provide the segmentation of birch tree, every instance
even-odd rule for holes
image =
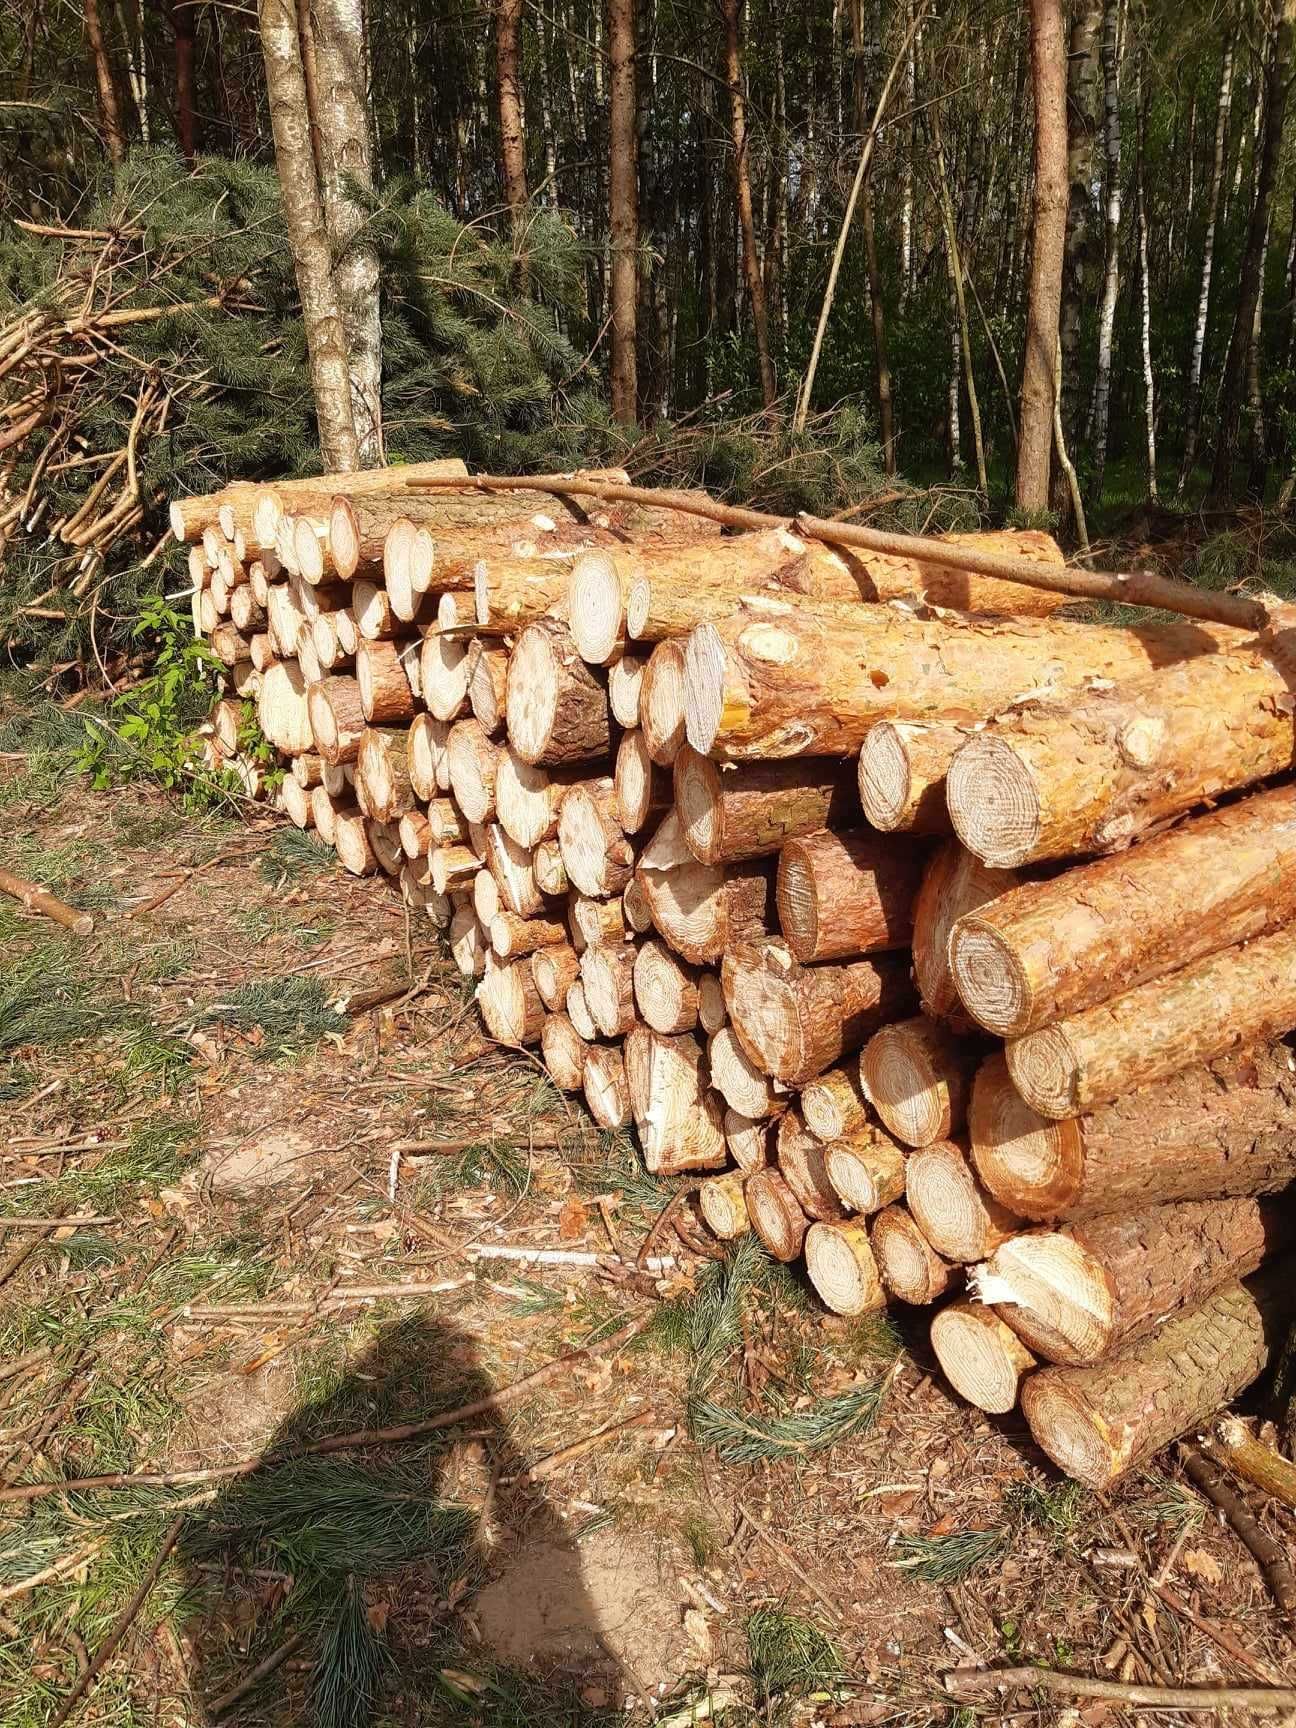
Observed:
[[[1223,179],[1232,83],[1233,45],[1231,37],[1225,45],[1218,93],[1211,176],[1193,340],[1185,418],[1185,441],[1176,492],[1181,497],[1196,460],[1201,414],[1201,381],[1206,338],[1216,230]]]
[[[1113,339],[1119,285],[1121,212],[1121,141],[1119,85],[1119,0],[1104,0],[1100,56],[1103,75],[1105,182],[1105,261],[1102,301],[1100,306],[1093,421],[1094,500],[1102,499],[1108,437]]]

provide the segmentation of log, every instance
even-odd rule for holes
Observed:
[[[496,735],[504,725],[509,650],[475,639],[471,644],[467,658],[467,696],[474,717],[488,735]]]
[[[314,818],[310,792],[296,783],[291,776],[286,776],[280,788],[280,800],[284,812],[295,826],[303,830],[313,826]]]
[[[845,1067],[829,1069],[804,1086],[800,1095],[800,1104],[806,1124],[817,1137],[826,1141],[852,1136],[869,1124],[869,1112],[861,1090],[857,1063]]]
[[[356,675],[365,719],[370,724],[392,724],[411,721],[415,706],[413,692],[397,646],[393,642],[361,640],[356,649]]]
[[[479,869],[479,860],[475,851],[468,845],[457,844],[434,847],[428,855],[431,881],[436,892],[445,894],[455,889],[470,887]]]
[[[883,720],[871,728],[862,744],[858,761],[858,793],[864,813],[872,827],[884,832],[904,831],[924,835],[946,835],[952,830],[945,795],[946,778],[952,757],[968,738],[969,728],[950,723],[923,723]]]
[[[632,654],[625,654],[610,667],[608,675],[608,695],[612,716],[618,725],[628,730],[637,728],[639,723],[641,688],[646,658]]]
[[[468,977],[479,976],[485,971],[487,945],[483,931],[470,905],[455,907],[451,915],[449,937],[452,957],[461,974]]]
[[[1231,1281],[1199,1304],[1171,1315],[1159,1329],[1107,1361],[1086,1368],[1048,1367],[1031,1376],[1022,1388],[1022,1407],[1035,1442],[1066,1474],[1099,1491],[1181,1434],[1198,1427],[1260,1376],[1277,1343],[1296,1287],[1291,1266],[1281,1264],[1244,1283]]]
[[[475,719],[462,719],[451,726],[446,739],[446,755],[452,793],[464,816],[471,822],[488,822],[495,816],[495,785],[501,751]]]
[[[204,528],[219,520],[222,511],[228,511],[228,521],[253,544],[270,544],[279,519],[286,510],[328,518],[335,497],[345,496],[354,500],[383,495],[393,489],[398,471],[401,485],[411,479],[450,480],[468,477],[465,465],[457,457],[407,465],[399,469],[382,468],[277,481],[270,485],[237,481],[215,492],[171,501],[169,516],[172,532],[179,541],[197,538]],[[462,495],[453,493],[448,496],[457,504]],[[441,509],[440,495],[433,495]]]
[[[867,1215],[877,1212],[901,1198],[905,1194],[906,1158],[903,1148],[882,1129],[872,1124],[866,1124],[851,1134],[823,1143],[824,1167],[833,1190],[847,1210]]]
[[[854,1316],[886,1308],[886,1297],[865,1226],[857,1221],[834,1223],[816,1221],[809,1226],[804,1243],[806,1266],[812,1284],[827,1308],[838,1315]]]
[[[517,959],[534,954],[538,949],[564,944],[567,935],[565,923],[543,918],[522,918],[507,909],[496,912],[489,924],[491,948],[502,959]]]
[[[398,822],[402,816],[413,809],[414,794],[408,771],[408,734],[405,730],[369,727],[362,735],[356,758],[356,780],[364,783],[369,813],[376,819],[386,822]],[[417,850],[426,850],[426,844]]]
[[[686,727],[684,673],[684,652],[682,643],[671,641],[659,644],[646,662],[640,685],[639,720],[644,743],[653,762],[662,767],[670,767],[684,744]]]
[[[290,770],[292,777],[299,786],[308,789],[322,782],[326,765],[318,754],[307,751],[292,758]]]
[[[236,663],[249,659],[250,645],[248,640],[233,622],[221,622],[211,630],[209,644],[212,651],[226,666],[232,668]],[[296,654],[296,641],[289,645],[288,653]]]
[[[771,1080],[755,1066],[731,1027],[724,1026],[711,1036],[708,1046],[708,1056],[713,1084],[728,1106],[750,1121],[763,1120],[780,1115],[786,1107],[787,1097],[778,1091]]]
[[[525,761],[546,766],[594,759],[607,755],[610,747],[609,718],[606,689],[580,658],[566,626],[557,619],[541,618],[526,626],[518,637],[509,664],[506,703],[507,728],[510,744]]]
[[[1256,1438],[1238,1417],[1227,1417],[1218,1424],[1214,1435],[1215,1449],[1211,1455],[1221,1458],[1238,1475],[1287,1507],[1289,1511],[1296,1512],[1296,1462],[1282,1456],[1271,1446]]]
[[[477,990],[477,998],[487,1033],[499,1043],[516,1047],[537,1043],[540,1039],[546,1017],[545,1007],[535,987],[528,961],[520,960],[489,970]]]
[[[594,897],[619,896],[634,871],[634,850],[618,822],[616,793],[612,779],[588,780],[571,787],[563,798],[559,809],[558,838],[563,862],[569,880],[582,893]]]
[[[539,948],[532,954],[531,963],[533,977],[545,1007],[555,1014],[564,1011],[568,993],[580,974],[579,958],[571,945],[564,942]]]
[[[1125,629],[1049,619],[992,619],[950,614],[931,620],[891,607],[811,606],[762,597],[745,601],[721,624],[702,624],[689,635],[684,653],[684,697],[688,741],[698,752],[736,758],[856,754],[873,723],[886,719],[946,719],[953,713],[975,719],[1001,713],[1027,691],[1070,699],[1097,679],[1130,679],[1176,660],[1195,662],[1188,686],[1222,642],[1237,643],[1238,637],[1215,626],[1180,624]]]
[[[1282,1201],[1243,1198],[1227,1200],[1182,1201],[1015,1235],[1002,1242],[971,1277],[977,1296],[995,1309],[1038,1357],[1070,1366],[1096,1362],[1155,1328],[1176,1308],[1196,1305],[1229,1280],[1253,1273],[1268,1256],[1285,1249],[1293,1236],[1291,1208]]]
[[[607,1131],[615,1131],[625,1126],[630,1119],[630,1099],[621,1050],[614,1046],[591,1045],[586,1054],[584,1066],[584,1094],[592,1116],[599,1127]]]
[[[669,812],[639,857],[636,872],[654,923],[665,941],[691,965],[714,964],[727,949],[765,934],[771,910],[771,873],[764,860],[729,867],[699,864],[685,845],[677,812]]]
[[[1020,1229],[1020,1220],[983,1187],[962,1149],[950,1142],[939,1142],[911,1153],[906,1164],[905,1195],[908,1207],[928,1241],[947,1260],[967,1264],[982,1261]]]
[[[495,795],[498,818],[505,830],[521,847],[532,848],[557,835],[559,810],[568,789],[586,776],[585,765],[550,770],[527,762],[509,745],[504,745],[496,769]]]
[[[772,1257],[783,1263],[791,1263],[799,1258],[810,1222],[802,1211],[793,1192],[777,1169],[754,1170],[744,1184],[744,1197],[753,1230]]]
[[[438,545],[480,544],[484,536],[493,541],[532,537],[544,531],[534,519],[551,524],[556,516],[570,515],[550,497],[528,492],[490,498],[471,490],[450,490],[422,493],[400,486],[362,498],[335,496],[331,502],[328,537],[338,574],[350,576],[359,565],[383,560],[388,538],[399,521],[428,531]],[[445,560],[435,568],[438,582],[446,575]],[[452,575],[457,561],[449,560]],[[401,472],[413,472],[419,464]]]
[[[560,1012],[552,1012],[547,1017],[541,1030],[541,1050],[546,1069],[552,1081],[560,1090],[572,1092],[582,1091],[584,1084],[584,1065],[590,1046],[576,1031],[567,1015]]]
[[[741,1172],[726,1172],[708,1178],[701,1183],[698,1194],[698,1205],[703,1220],[714,1235],[721,1240],[730,1241],[748,1233],[751,1227],[744,1196],[744,1179]]]
[[[953,759],[946,783],[952,824],[965,845],[987,863],[1008,868],[1035,860],[1118,850],[1156,826],[1224,793],[1290,769],[1296,752],[1296,723],[1288,682],[1276,660],[1256,650],[1240,648],[1175,666],[1079,702],[1045,704],[1005,717],[968,740]]]
[[[368,822],[368,837],[379,867],[386,875],[398,877],[404,864],[404,856],[396,823],[388,823],[375,819],[371,816]]]
[[[631,1103],[646,1168],[650,1173],[671,1175],[693,1170],[722,1169],[728,1156],[722,1128],[722,1108],[715,1094],[707,1090],[702,1051],[691,1035],[665,1036],[641,1025],[633,1028],[625,1040],[624,1055]]]
[[[28,911],[38,912],[76,935],[84,937],[94,933],[94,919],[90,913],[73,908],[47,890],[4,869],[0,869],[0,891],[16,900]]]
[[[1238,1197],[1278,1192],[1296,1177],[1296,1084],[1289,1049],[1280,1043],[1201,1064],[1068,1121],[1049,1121],[1030,1109],[1013,1086],[1002,1054],[985,1061],[976,1077],[968,1114],[974,1164],[988,1190],[1019,1216],[1036,1221],[1074,1219],[1170,1200]]]
[[[673,765],[674,796],[687,846],[701,863],[740,862],[776,853],[789,841],[831,827],[844,827],[855,814],[855,789],[847,766],[830,761],[812,765],[780,761],[727,764],[712,762],[686,745],[680,748]]]
[[[496,823],[486,826],[484,837],[485,862],[495,880],[506,908],[518,916],[529,918],[540,912],[544,904],[543,897],[536,879],[531,855],[514,843]]]
[[[359,876],[373,875],[380,867],[371,842],[368,819],[355,806],[335,808],[333,815],[333,842],[340,862],[349,873]]]
[[[325,753],[314,737],[308,700],[309,690],[295,660],[283,660],[265,670],[257,700],[257,716],[262,733],[277,749],[289,755],[296,755],[319,747],[321,755]],[[310,692],[322,686],[309,686]]]
[[[570,887],[557,839],[541,841],[534,849],[532,860],[537,886],[542,893],[552,898],[568,894]]]
[[[635,954],[633,972],[634,999],[639,1018],[651,1029],[667,1036],[692,1031],[698,1023],[696,973],[678,960],[662,942],[650,940],[643,943]]]
[[[451,797],[437,797],[434,793],[429,796],[427,811],[428,832],[430,841],[434,845],[452,844],[467,841],[470,824]],[[412,727],[411,738],[415,734]]]
[[[786,1085],[798,1088],[837,1063],[843,1054],[858,1047],[881,1025],[913,1004],[907,966],[902,957],[887,955],[839,965],[801,967],[783,942],[742,943],[725,953],[720,974],[731,1024],[757,1067]]]
[[[429,878],[417,873],[414,866],[407,864],[401,869],[400,886],[403,899],[412,909],[422,912],[437,929],[448,929],[452,908],[448,896],[438,895],[432,887]]]
[[[1250,942],[1230,948],[1009,1043],[1005,1053],[1011,1078],[1027,1104],[1046,1117],[1062,1119],[1087,1112],[1124,1094],[1165,1078],[1190,1065],[1278,1037],[1296,1026],[1296,926],[1289,926]]]
[[[335,845],[335,816],[336,804],[333,796],[323,784],[311,789],[310,796],[311,800],[312,822],[321,839],[330,845]]]
[[[382,543],[382,564],[383,582],[395,617],[410,623],[419,614],[423,597],[431,588],[436,547],[434,537],[426,527],[416,525],[405,516],[392,523]],[[438,608],[445,597],[443,592],[438,598]],[[464,578],[466,584],[471,582],[471,576]]]
[[[923,854],[920,848],[885,840],[866,828],[843,832],[824,831],[788,841],[780,852],[776,888],[780,930],[797,960],[805,963],[846,958],[908,946],[911,937],[913,906],[922,876]]]
[[[449,791],[449,775],[446,749],[449,727],[429,714],[419,713],[411,723],[408,759],[411,783],[418,798],[428,801],[435,800],[438,792]]]
[[[635,1024],[633,983],[634,949],[629,943],[618,946],[590,945],[580,956],[580,971],[587,1007],[601,1035],[615,1039],[624,1037]]]
[[[1015,872],[991,869],[953,839],[938,847],[928,861],[913,908],[912,952],[914,977],[926,1016],[960,1034],[973,1031],[974,1020],[965,1007],[951,957],[951,931],[1000,896],[1009,894],[1021,881]]]
[[[420,681],[424,702],[434,719],[451,723],[462,715],[468,703],[469,643],[460,637],[447,635],[437,629],[426,631],[422,638],[419,657]]]
[[[827,1175],[824,1147],[806,1128],[798,1110],[793,1106],[780,1118],[776,1135],[776,1155],[778,1168],[808,1218],[818,1221],[838,1221],[844,1216],[844,1209]]]
[[[1036,1367],[1036,1360],[1018,1337],[994,1311],[971,1301],[957,1300],[944,1308],[932,1319],[931,1344],[945,1378],[968,1403],[989,1414],[1008,1414],[1016,1406],[1024,1378]]]
[[[624,916],[620,899],[600,899],[573,892],[569,901],[568,914],[573,936],[579,938],[578,951],[589,945],[617,946],[625,941]]]
[[[402,850],[408,860],[421,860],[425,866],[429,847],[433,842],[427,817],[421,810],[411,809],[399,818],[398,829]]]
[[[640,729],[624,732],[618,747],[614,775],[616,822],[625,834],[637,834],[651,821],[656,823],[664,816],[671,804],[670,789],[665,776],[653,763]]]
[[[358,580],[351,591],[351,605],[361,640],[376,641],[410,637],[435,626],[436,616],[435,602],[428,596],[419,597],[411,619],[405,619],[398,615],[385,588],[367,580]]]
[[[1013,1038],[1080,1011],[1210,954],[1257,937],[1296,918],[1296,784],[1268,791],[1191,820],[1118,856],[1100,859],[1044,881],[1023,884],[961,914],[947,945],[955,983],[971,1015],[991,1032]]]
[[[742,1172],[747,1173],[766,1167],[770,1161],[770,1125],[768,1121],[754,1121],[727,1106],[722,1125],[730,1157]]]
[[[980,1050],[977,1044],[960,1038],[923,1015],[881,1027],[865,1046],[860,1061],[861,1085],[866,1098],[891,1133],[906,1145],[920,1147],[945,1140],[962,1128]]]
[[[870,1224],[870,1242],[884,1288],[899,1300],[915,1306],[932,1304],[960,1282],[960,1272],[943,1259],[932,1247],[905,1206],[892,1203],[879,1211]]]
[[[706,1033],[711,1034],[721,1029],[728,1022],[728,1012],[724,1001],[723,988],[719,975],[713,971],[703,971],[698,979],[698,1014],[699,1024]]]
[[[588,1042],[592,1042],[598,1038],[598,1030],[585,1002],[583,983],[578,980],[569,989],[565,1006],[568,1015],[579,1034]]]

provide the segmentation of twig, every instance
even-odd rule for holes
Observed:
[[[640,1270],[647,1270],[649,1263],[649,1250],[665,1231],[670,1222],[690,1191],[690,1187],[686,1185],[678,1190],[670,1199],[652,1224],[635,1258],[635,1265]]]
[[[605,1264],[608,1257],[592,1251],[551,1249],[489,1244],[476,1244],[465,1250],[469,1259],[496,1259],[548,1265],[597,1268]],[[645,1258],[641,1256],[635,1263],[639,1268],[658,1275],[675,1268],[676,1262],[673,1256],[653,1256]]]
[[[159,1549],[135,1592],[90,1662],[83,1670],[65,1701],[51,1721],[47,1728],[59,1728],[66,1722],[78,1703],[92,1687],[121,1642],[149,1595],[166,1560],[177,1543],[185,1523],[185,1517],[181,1514],[173,1520]]]
[[[995,1688],[1037,1690],[1065,1696],[1102,1699],[1150,1708],[1215,1711],[1225,1708],[1241,1708],[1272,1712],[1296,1708],[1296,1687],[1256,1688],[1183,1688],[1131,1685],[1074,1675],[1044,1668],[1022,1667],[979,1671],[963,1669],[946,1672],[941,1678],[946,1689],[955,1699],[974,1699]]]
[[[845,1624],[846,1616],[834,1598],[808,1574],[785,1546],[757,1521],[741,1502],[737,1508],[739,1515],[755,1534],[773,1550],[785,1566],[795,1575],[830,1612],[839,1624]]]
[[[7,1601],[25,1593],[41,1584],[63,1576],[73,1571],[97,1554],[104,1544],[103,1538],[88,1543],[68,1554],[62,1556],[41,1570],[23,1579],[0,1588],[0,1602]]]
[[[307,1635],[304,1629],[295,1633],[259,1663],[234,1687],[213,1701],[208,1707],[208,1716],[212,1721],[224,1714],[249,1693],[264,1679],[277,1670],[305,1641]]]
[[[1185,1444],[1182,1449],[1185,1469],[1195,1485],[1224,1515],[1234,1532],[1256,1561],[1280,1610],[1288,1617],[1296,1613],[1296,1578],[1284,1549],[1265,1532],[1249,1508],[1228,1482],[1221,1467],[1193,1445]]]
[[[519,1482],[534,1483],[545,1480],[567,1464],[585,1455],[611,1436],[629,1429],[645,1426],[656,1419],[655,1410],[647,1409],[628,1419],[607,1424],[581,1439],[540,1460],[535,1464],[513,1476],[502,1479],[501,1485],[508,1486]]]

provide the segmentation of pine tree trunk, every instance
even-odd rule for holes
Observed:
[[[495,37],[498,113],[502,170],[505,200],[509,213],[515,258],[520,270],[524,243],[528,194],[526,167],[525,126],[521,78],[521,44],[523,0],[495,0]]]
[[[1293,26],[1296,21],[1296,7],[1291,0],[1282,0],[1270,49],[1265,85],[1264,117],[1256,175],[1256,188],[1239,277],[1235,315],[1229,347],[1223,369],[1223,388],[1211,482],[1211,496],[1225,503],[1234,497],[1233,473],[1243,396],[1246,385],[1246,359],[1253,332],[1257,303],[1263,292],[1263,264],[1272,198],[1276,180],[1292,71]]]
[[[120,164],[125,158],[125,137],[119,103],[106,39],[104,35],[97,0],[84,0],[84,23],[95,75],[103,126],[104,141],[110,161],[115,165]]]
[[[962,262],[959,251],[955,213],[949,190],[939,121],[933,109],[932,124],[937,173],[946,240],[946,258],[954,309],[957,317],[958,335],[955,348],[961,356],[972,425],[978,489],[983,499],[988,498],[988,485],[982,429],[965,298]],[[951,377],[951,413],[957,413],[957,378]]]
[[[611,357],[610,372],[611,409],[614,419],[625,425],[634,425],[638,413],[636,343],[637,303],[638,201],[636,131],[635,0],[608,0],[608,42],[610,65],[610,104],[608,114]]]
[[[1106,183],[1104,284],[1100,309],[1092,439],[1094,460],[1093,495],[1095,502],[1102,500],[1110,414],[1111,375],[1114,325],[1119,286],[1121,205],[1121,146],[1119,88],[1119,24],[1120,0],[1104,0],[1100,58],[1103,72],[1104,104],[1104,140]]]
[[[881,275],[877,251],[874,210],[873,178],[871,169],[861,189],[860,217],[864,241],[879,404],[879,429],[886,475],[895,474],[894,421],[891,374],[887,349]],[[854,124],[862,148],[870,127],[863,8],[863,0],[850,0],[853,65],[853,90]]]
[[[295,10],[288,0],[258,0],[262,47],[287,236],[293,258],[302,310],[323,464],[330,471],[350,471],[359,466],[359,449],[353,412],[345,330],[335,282],[310,133],[309,105]]]
[[[1067,57],[1067,156],[1068,204],[1059,328],[1061,355],[1061,417],[1065,447],[1075,451],[1078,441],[1081,327],[1082,313],[1093,301],[1097,228],[1094,195],[1099,118],[1098,37],[1103,8],[1102,0],[1082,0],[1073,13]],[[1053,476],[1053,504],[1063,522],[1069,522],[1071,506],[1066,477],[1059,462]]]
[[[1030,0],[1032,69],[1036,119],[1035,142],[1034,234],[1022,388],[1016,487],[1016,504],[1023,510],[1042,511],[1048,508],[1050,463],[1053,440],[1055,351],[1058,335],[1067,208],[1066,48],[1061,0]]]
[[[1185,418],[1185,444],[1176,495],[1182,495],[1195,463],[1201,418],[1201,386],[1217,222],[1224,171],[1232,82],[1233,45],[1231,37],[1226,40],[1219,88],[1206,228],[1204,240]]]
[[[169,14],[175,41],[175,112],[177,141],[185,161],[192,163],[195,154],[197,136],[194,95],[195,45],[195,18],[193,5],[184,0],[169,0]]]
[[[749,151],[739,39],[740,21],[743,0],[720,0],[725,36],[724,78],[729,92],[735,197],[741,234],[743,269],[750,303],[764,406],[770,409],[777,399],[777,386],[769,345],[768,320],[764,286],[757,257],[750,177]]]

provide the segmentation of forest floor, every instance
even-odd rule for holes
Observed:
[[[359,1722],[400,1724],[682,1722],[973,1723],[949,1705],[939,1676],[950,1667],[1035,1664],[1134,1682],[1252,1685],[1291,1674],[1294,1653],[1249,1557],[1164,1457],[1104,1499],[1059,1480],[1016,1419],[988,1420],[947,1392],[934,1371],[921,1314],[853,1322],[826,1318],[797,1279],[746,1249],[722,1266],[696,1255],[660,1218],[673,1190],[641,1175],[628,1140],[598,1135],[528,1059],[486,1043],[464,983],[386,885],[343,877],[321,846],[269,818],[190,817],[160,792],[93,793],[51,760],[18,752],[0,762],[0,861],[95,913],[88,940],[0,902],[0,1455],[8,1485],[122,1478],[0,1502],[0,1719],[10,1728],[53,1724],[106,1647],[109,1659],[74,1714],[93,1724]],[[1020,1693],[988,1702],[979,1719],[1100,1724],[1115,1711]],[[450,1426],[310,1451],[315,1442],[476,1406]],[[556,1250],[582,1258],[558,1266],[501,1257],[504,1248]],[[514,1395],[497,1392],[570,1355]],[[173,1542],[142,1603],[131,1600]]]

